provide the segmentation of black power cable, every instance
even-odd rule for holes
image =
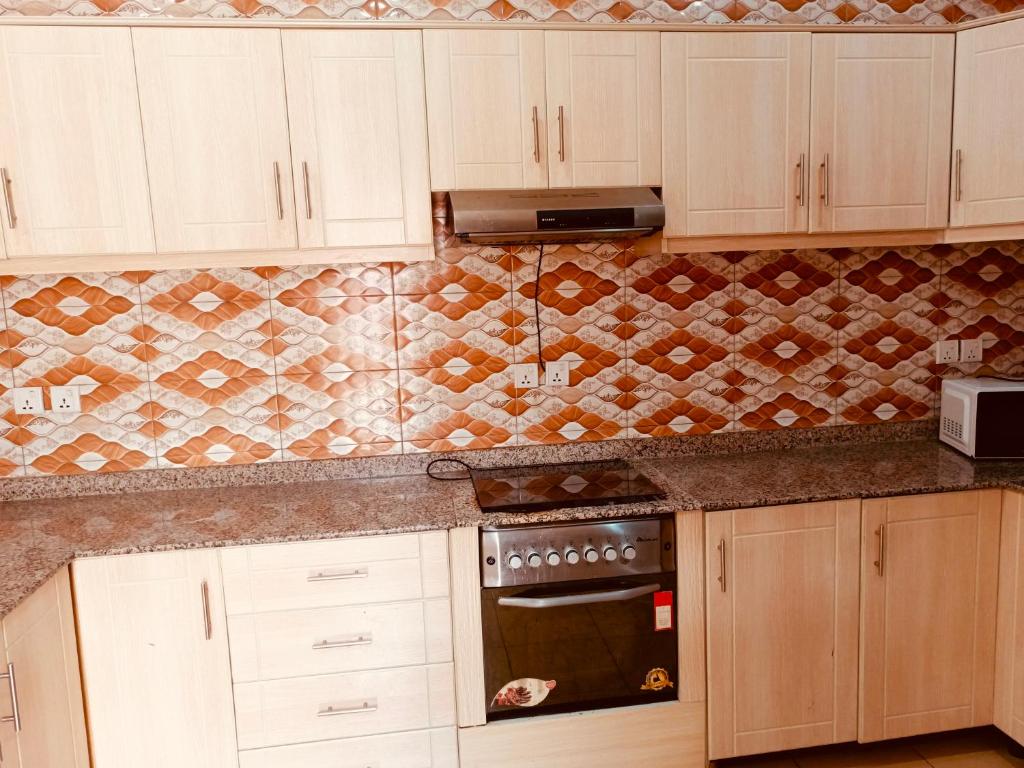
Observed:
[[[542,267],[545,249],[544,243],[539,245],[539,254],[535,278],[535,293],[534,300],[535,320],[537,328],[537,348],[538,360],[541,373],[545,374],[545,365],[542,342],[542,328],[540,316],[539,305],[540,281],[542,273]]]

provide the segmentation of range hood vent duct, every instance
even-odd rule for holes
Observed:
[[[448,196],[449,217],[457,237],[465,243],[499,245],[555,243],[576,243],[637,238],[652,234],[664,226],[665,216],[664,205],[653,189],[646,187],[541,190],[452,191]]]

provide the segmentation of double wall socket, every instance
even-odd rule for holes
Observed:
[[[12,389],[15,412],[19,414],[31,414],[42,413],[46,410],[42,387],[22,387]],[[80,392],[78,386],[50,387],[50,411],[56,413],[81,413]]]

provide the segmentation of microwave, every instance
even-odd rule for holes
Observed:
[[[975,379],[943,380],[941,391],[940,418],[940,440],[973,458],[982,459],[1011,459],[1024,458],[1024,381],[984,377]]]

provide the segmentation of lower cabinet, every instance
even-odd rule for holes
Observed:
[[[214,550],[194,550],[82,559],[73,563],[82,669],[90,731],[94,768],[227,768],[238,765],[227,636],[218,557]]]
[[[717,512],[706,515],[709,757],[715,759],[855,740],[857,733],[857,633],[860,503],[856,500]]]
[[[3,619],[3,642],[0,646],[0,738],[0,767],[9,768],[89,768],[89,757],[69,574],[64,568]]]
[[[991,724],[993,705],[996,613],[1000,539],[1000,490],[924,495],[864,501],[862,512],[861,602],[861,648],[859,740],[865,742]]]
[[[994,720],[996,726],[1019,743],[1024,743],[1024,493],[1005,491],[1003,495],[996,661]]]

